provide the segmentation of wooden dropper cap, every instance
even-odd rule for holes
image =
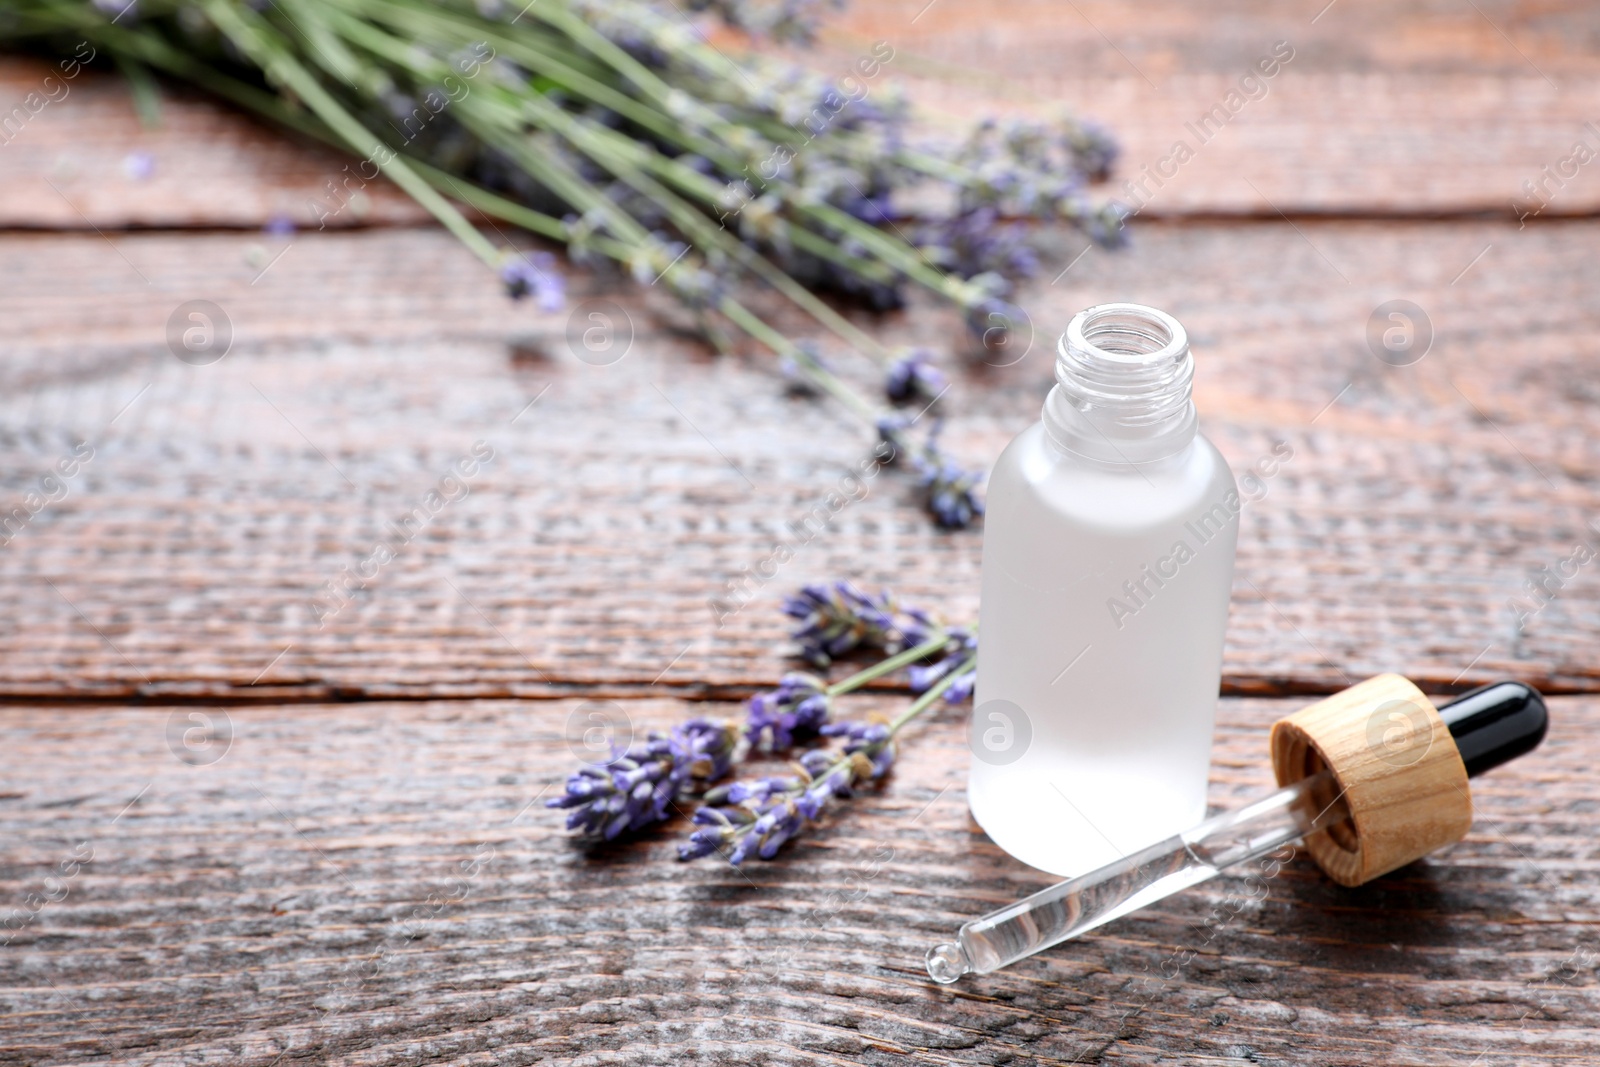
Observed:
[[[1547,730],[1548,713],[1538,691],[1518,682],[1502,682],[1482,687],[1436,709],[1415,685],[1399,675],[1385,674],[1367,680],[1278,721],[1271,732],[1271,750],[1275,774],[1281,787],[1330,769],[1337,784],[1326,797],[1313,798],[1319,809],[1340,799],[1351,818],[1305,838],[1308,851],[1333,880],[1350,887],[1362,884],[1462,838],[1472,823],[1472,803],[1466,779],[1537,747]]]

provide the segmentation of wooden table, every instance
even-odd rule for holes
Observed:
[[[931,530],[902,480],[885,476],[720,627],[708,602],[760,560],[779,525],[806,512],[869,444],[837,411],[785,395],[767,357],[712,357],[652,294],[579,274],[574,295],[617,300],[636,331],[628,357],[600,368],[568,355],[563,317],[508,304],[474,261],[393,192],[378,190],[336,230],[265,237],[263,220],[298,212],[341,162],[195,99],[169,98],[160,130],[141,129],[118,82],[86,78],[0,151],[0,478],[7,512],[82,441],[94,452],[0,552],[0,914],[13,917],[0,956],[0,1062],[175,1064],[1149,1063],[1490,1065],[1600,1062],[1594,767],[1600,748],[1600,607],[1591,563],[1521,626],[1507,601],[1600,529],[1599,170],[1582,168],[1521,226],[1510,203],[1581,140],[1600,148],[1600,21],[1583,5],[1240,4],[1221,12],[1158,4],[856,0],[809,61],[841,68],[874,40],[893,42],[889,74],[936,124],[1071,105],[1123,135],[1122,177],[1140,175],[1280,39],[1296,57],[1149,201],[1128,251],[1109,255],[1054,236],[1045,272],[1023,297],[1040,331],[1030,356],[1008,369],[962,365],[947,441],[985,462],[1035,415],[1050,378],[1049,341],[1081,306],[1131,298],[1170,309],[1192,330],[1204,427],[1239,470],[1286,440],[1295,452],[1243,516],[1212,782],[1219,807],[1265,786],[1265,727],[1285,711],[1376,671],[1398,670],[1439,695],[1508,674],[1557,693],[1544,749],[1475,783],[1477,823],[1461,844],[1359,890],[1340,889],[1298,858],[1254,901],[1227,876],[1000,974],[942,989],[925,980],[920,955],[963,921],[1048,883],[992,847],[966,814],[963,713],[942,711],[907,734],[893,779],[770,863],[673,862],[681,823],[610,850],[585,852],[542,805],[574,765],[568,719],[596,701],[641,732],[696,714],[725,715],[787,668],[778,598],[799,583],[844,576],[966,620],[975,614],[980,533]],[[331,616],[313,604],[478,441],[494,458],[367,587]],[[1428,357],[1407,368],[1379,363],[1364,343],[1369,314],[1399,297],[1423,306],[1437,334]],[[233,327],[232,351],[208,367],[174,360],[164,336],[173,308],[195,298],[220,304]],[[949,311],[921,301],[901,315],[857,318],[890,342],[949,346],[959,327]],[[0,66],[0,97],[22,96],[41,70],[17,59]],[[861,699],[863,710],[904,704],[891,687]],[[868,368],[837,352],[842,373],[871,388]],[[207,721],[229,744],[184,747]],[[156,164],[142,181],[122,169],[139,150]]]

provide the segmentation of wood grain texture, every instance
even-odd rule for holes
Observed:
[[[1136,198],[1148,214],[1490,214],[1509,215],[1525,181],[1546,182],[1546,215],[1593,213],[1600,201],[1600,181],[1577,164],[1551,182],[1542,171],[1570,156],[1576,140],[1600,152],[1593,102],[1600,83],[1600,12],[1574,0],[1532,6],[1507,3],[1257,2],[1212,5],[1012,0],[999,5],[920,0],[854,0],[825,35],[827,51],[809,62],[842,75],[878,40],[897,50],[882,78],[903,88],[929,127],[955,134],[981,117],[1052,116],[1064,109],[1102,121],[1126,148],[1112,187],[1150,171],[1168,173]],[[1293,55],[1273,77],[1241,84],[1281,41]],[[1215,130],[1190,129],[1220,104],[1229,109]],[[1167,166],[1181,140],[1194,156]]]
[[[9,910],[31,894],[54,896],[0,948],[0,1061],[9,1064],[373,1064],[1098,1063],[1519,1065],[1593,1062],[1600,1052],[1592,802],[1584,782],[1600,739],[1600,702],[1557,698],[1544,748],[1474,782],[1478,821],[1460,844],[1355,891],[1339,888],[1301,857],[1270,878],[1226,876],[998,974],[939,989],[922,974],[921,953],[963,922],[1048,882],[992,847],[965,812],[964,708],[909,730],[892,779],[770,863],[674,862],[682,822],[613,849],[586,855],[540,804],[575,762],[562,737],[575,701],[417,703],[241,709],[0,710],[6,761],[0,801],[0,898]],[[1211,796],[1222,807],[1270,785],[1266,731],[1295,701],[1223,700]],[[181,764],[167,747],[170,712],[230,715],[233,745],[217,762]],[[628,701],[633,728],[664,727],[689,712],[678,700]],[[58,870],[83,842],[93,855],[67,878]]]
[[[299,219],[343,159],[290,143],[198,98],[171,94],[160,130],[141,129],[117,80],[87,75],[0,149],[0,228],[79,231],[0,235],[0,526],[36,492],[54,498],[0,540],[0,860],[0,1064],[1107,1063],[1513,1065],[1600,1060],[1591,771],[1600,737],[1600,696],[1556,698],[1545,748],[1474,783],[1475,829],[1444,853],[1348,891],[1300,857],[1263,882],[1230,875],[994,977],[938,990],[922,976],[921,952],[963,922],[1046,883],[996,850],[965,814],[963,709],[911,729],[892,780],[771,864],[673,863],[680,824],[611,850],[585,852],[541,805],[575,763],[567,723],[593,700],[640,732],[697,712],[738,715],[733,699],[783,671],[778,596],[801,582],[845,576],[967,620],[976,610],[979,531],[933,532],[901,475],[880,474],[719,625],[714,609],[866,454],[869,436],[830,407],[787,395],[765,356],[713,357],[658,294],[580,274],[575,297],[615,301],[631,321],[633,346],[615,366],[580,363],[564,338],[570,320],[514,305],[451,239],[426,228],[334,234],[128,234],[126,228],[257,228],[277,214]],[[884,77],[915,97],[927,130],[951,133],[982,113],[1046,115],[1063,106],[1106,121],[1126,144],[1122,177],[1156,163],[1276,39],[1292,41],[1296,58],[1150,199],[1130,250],[1112,256],[1057,238],[1041,280],[1021,296],[1036,328],[1028,354],[1005,369],[956,359],[945,442],[979,464],[1038,415],[1054,337],[1081,306],[1131,298],[1172,310],[1194,339],[1203,426],[1239,471],[1262,465],[1242,526],[1223,684],[1230,693],[1326,692],[1387,669],[1441,692],[1507,673],[1558,692],[1600,689],[1595,564],[1584,565],[1519,625],[1509,603],[1600,531],[1595,223],[1549,221],[1596,211],[1600,188],[1587,168],[1562,185],[1534,226],[1416,216],[1495,214],[1583,137],[1600,80],[1595,11],[1576,4],[1232,4],[1225,12],[1156,5],[854,1],[807,62],[842,71],[874,39],[897,49]],[[1222,700],[1212,798],[1225,807],[1269,785],[1266,731],[1296,700]],[[1402,297],[1422,305],[1437,335],[1425,359],[1404,368],[1380,363],[1365,340],[1374,308]],[[220,363],[191,367],[169,351],[168,318],[196,298],[221,304],[235,337]],[[427,503],[430,490],[453,496],[320,626],[317,596]],[[900,315],[855,318],[891,344],[962,350],[962,328],[948,311],[919,302]],[[334,223],[410,227],[423,215],[391,189]],[[195,714],[232,722],[227,752],[184,748]],[[0,60],[0,101],[22,97],[43,70]],[[460,487],[444,480],[480,441],[495,454]],[[874,368],[835,348],[841,373],[870,391]],[[94,452],[58,482],[43,480],[83,442]],[[1315,214],[1411,217],[1380,223],[1315,221]]]
[[[141,125],[125,82],[110,74],[84,70],[70,80],[44,61],[12,56],[0,59],[0,113],[10,117],[18,106],[26,121],[13,118],[0,135],[0,227],[51,230],[199,227],[257,229],[276,217],[315,227],[320,220],[330,227],[422,223],[432,218],[397,188],[385,182],[370,184],[341,212],[325,187],[343,180],[348,159],[333,151],[288,139],[282,132],[181,88],[164,94],[160,125],[152,128]]]
[[[630,310],[634,348],[612,367],[579,363],[565,346],[566,318],[506,302],[480,267],[436,231],[300,236],[255,284],[246,235],[0,238],[0,314],[11,327],[0,405],[6,514],[82,438],[96,456],[0,554],[0,583],[11,609],[0,623],[0,691],[27,698],[261,700],[564,694],[573,686],[734,694],[773,681],[763,657],[784,639],[778,598],[803,582],[845,577],[967,620],[976,612],[979,530],[940,534],[919,513],[907,478],[883,473],[719,624],[712,604],[764,563],[866,454],[871,436],[832,406],[787,396],[767,357],[717,358],[681,334],[657,294],[576,282]],[[1224,676],[1232,692],[1328,691],[1390,669],[1438,690],[1508,674],[1557,691],[1595,688],[1600,615],[1589,565],[1519,629],[1509,603],[1537,567],[1558,567],[1599,520],[1594,225],[1284,224],[1148,226],[1126,253],[1092,253],[1023,296],[1037,326],[1032,351],[1007,369],[960,362],[944,439],[957,454],[985,466],[1036,414],[1050,380],[1049,342],[1081,306],[1136,298],[1174,312],[1192,333],[1202,424],[1241,474],[1285,442],[1294,454],[1263,479],[1243,515]],[[352,600],[319,625],[314,598],[365,558],[480,439],[497,457]],[[1437,340],[1417,365],[1388,367],[1366,348],[1367,318],[1380,302],[1404,294],[1427,308]],[[189,367],[167,350],[164,322],[182,300],[215,299],[234,322],[234,350],[217,364]],[[921,303],[904,313],[862,321],[892,344],[965,345],[954,314]],[[870,392],[875,374],[861,357],[833,350],[840,372]]]
[[[955,138],[984,116],[1052,116],[1064,108],[1104,122],[1126,148],[1112,189],[1161,165],[1181,139],[1196,153],[1168,180],[1138,196],[1148,215],[1239,214],[1511,214],[1526,181],[1547,182],[1545,217],[1594,213],[1600,206],[1600,180],[1585,166],[1552,183],[1542,168],[1558,166],[1579,139],[1600,153],[1593,102],[1600,91],[1600,14],[1571,0],[1537,6],[1340,0],[1334,5],[1254,2],[1202,8],[1175,2],[1128,4],[1011,0],[999,6],[920,0],[854,0],[830,16],[819,48],[805,52],[757,46],[843,79],[878,40],[896,50],[868,93],[897,87],[916,103],[919,136]],[[66,98],[45,107],[0,152],[0,227],[257,227],[275,215],[311,224],[318,216],[311,206],[347,161],[320,149],[299,146],[186,90],[169,91],[160,128],[141,129],[120,78],[88,73],[69,83]],[[1295,57],[1238,107],[1215,136],[1198,137],[1186,127],[1226,99],[1279,40],[1289,42]],[[373,185],[364,205],[331,218],[331,226],[416,223],[427,216],[392,187]],[[0,60],[0,103],[9,108],[39,88],[47,67],[11,58]],[[146,180],[130,179],[123,166],[133,152],[149,152],[156,169]],[[742,35],[724,32],[713,38],[730,55],[753,47]]]

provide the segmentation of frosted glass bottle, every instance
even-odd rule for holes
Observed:
[[[1039,423],[1022,432],[1004,451],[990,476],[984,534],[978,675],[970,740],[969,806],[974,817],[996,843],[1021,861],[1060,876],[1076,876],[1196,824],[1204,817],[1213,723],[1241,503],[1231,470],[1219,452],[1198,430],[1191,395],[1193,364],[1183,326],[1162,311],[1134,304],[1106,304],[1078,313],[1059,343],[1056,378]]]

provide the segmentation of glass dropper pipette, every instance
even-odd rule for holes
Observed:
[[[928,972],[937,983],[952,983],[964,975],[990,973],[1060,943],[1082,935],[1127,914],[1318,831],[1342,826],[1350,815],[1331,772],[1323,771],[1098,869],[1046,889],[962,926],[956,940],[930,949],[926,957]],[[1458,748],[1470,777],[1534,748],[1544,736],[1548,716],[1538,692],[1518,682],[1502,682],[1479,688],[1438,709]]]

